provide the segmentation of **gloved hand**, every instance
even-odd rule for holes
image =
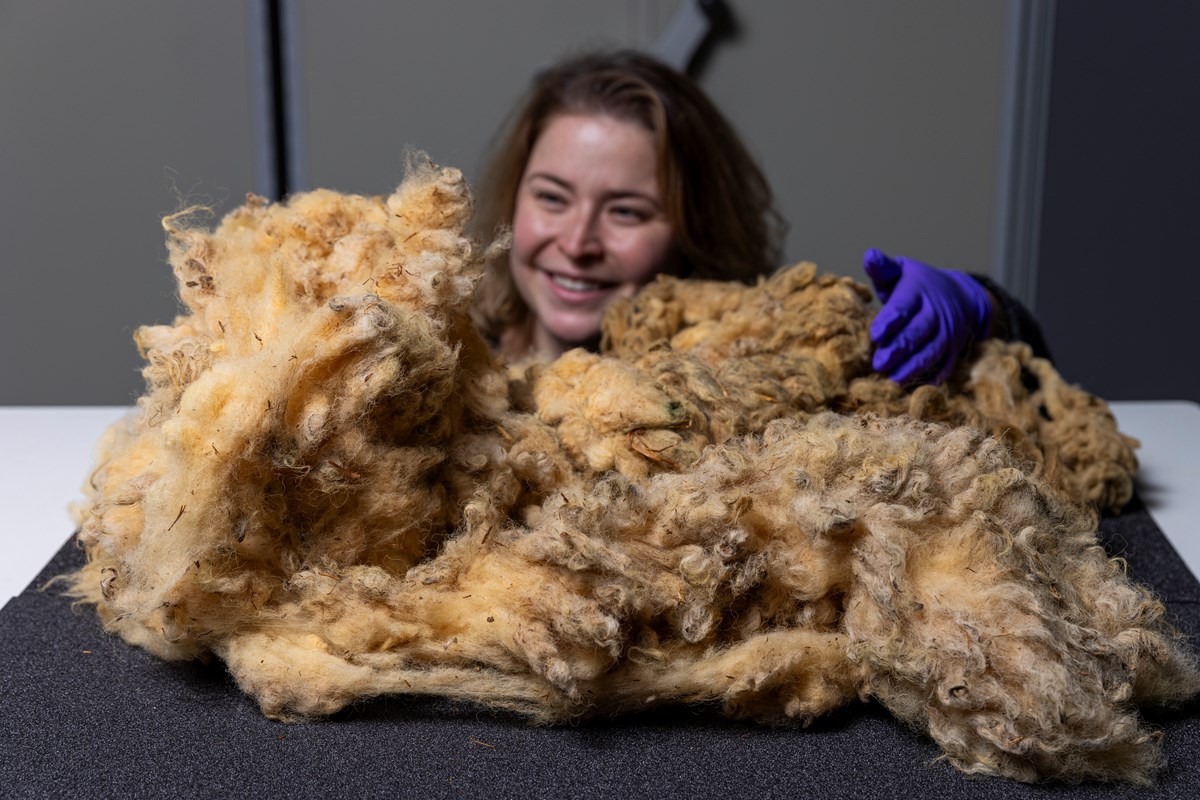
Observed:
[[[894,258],[872,248],[864,256],[864,270],[871,279],[883,306],[871,325],[870,334],[877,347],[872,362],[873,368],[900,383],[921,382],[942,383],[948,378],[957,360],[972,342],[987,338],[991,323],[991,300],[985,289],[969,275],[951,270],[941,270],[904,257]]]

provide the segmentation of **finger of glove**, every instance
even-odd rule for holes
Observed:
[[[941,332],[937,316],[928,307],[923,307],[920,312],[913,317],[909,323],[898,330],[893,338],[877,349],[873,357],[872,366],[877,371],[887,373],[913,358],[920,352],[932,345],[940,349],[943,345],[938,342]]]
[[[895,285],[903,273],[903,267],[896,259],[892,259],[881,251],[873,248],[864,253],[863,264],[864,271],[871,280],[877,294],[882,302],[887,302]]]
[[[889,372],[889,377],[898,383],[907,384],[920,382],[942,367],[948,355],[944,347],[944,341],[936,340],[929,345],[923,348],[902,364]]]
[[[901,292],[885,303],[872,322],[869,330],[871,339],[877,344],[884,345],[910,324],[926,308],[921,294]]]

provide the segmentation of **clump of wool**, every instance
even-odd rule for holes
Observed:
[[[109,630],[166,658],[218,657],[269,717],[292,720],[328,715],[356,700],[385,693],[437,694],[515,709],[542,723],[676,702],[715,701],[734,717],[805,722],[856,699],[873,697],[932,736],[960,769],[1030,780],[1045,778],[1149,780],[1160,761],[1155,739],[1136,716],[1139,704],[1179,702],[1200,690],[1195,658],[1163,618],[1163,607],[1130,580],[1095,540],[1096,510],[1125,502],[1136,461],[1103,402],[1068,384],[1022,346],[986,342],[945,386],[908,390],[869,375],[869,295],[861,285],[799,265],[751,287],[664,278],[608,313],[601,354],[579,351],[511,373],[495,359],[470,323],[469,305],[485,252],[461,234],[471,202],[459,172],[419,163],[394,195],[381,200],[316,191],[273,205],[253,198],[209,233],[178,215],[166,219],[169,253],[187,312],[170,325],[139,329],[147,387],[136,414],[114,427],[101,443],[79,531],[88,563],[71,577],[74,594],[95,605]]]
[[[815,265],[804,264],[782,271],[753,288],[727,282],[682,280],[664,275],[631,300],[619,300],[605,317],[604,352],[653,372],[659,384],[678,387],[706,408],[716,408],[713,432],[716,441],[758,430],[771,419],[787,416],[797,418],[825,410],[856,414],[905,415],[955,426],[970,425],[1000,437],[1037,472],[1078,499],[1101,510],[1117,511],[1132,498],[1136,441],[1121,433],[1105,401],[1063,380],[1050,362],[1032,356],[1028,345],[990,340],[977,345],[972,358],[964,359],[944,385],[907,388],[870,371],[868,289],[850,279],[817,275]]]

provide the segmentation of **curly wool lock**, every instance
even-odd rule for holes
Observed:
[[[1194,658],[1163,621],[1163,608],[1129,580],[1096,542],[1094,508],[1123,503],[1136,462],[1102,402],[1064,383],[1019,345],[988,344],[944,387],[913,392],[867,376],[869,297],[861,286],[800,265],[751,288],[662,279],[606,318],[604,355],[575,352],[508,377],[469,322],[469,303],[484,253],[460,234],[471,204],[460,174],[423,165],[387,200],[313,192],[276,206],[253,200],[210,233],[167,219],[171,258],[188,312],[171,325],[139,329],[148,389],[137,414],[112,429],[101,444],[79,535],[89,558],[72,583],[113,631],[167,659],[217,655],[270,717],[298,719],[329,714],[360,698],[386,693],[438,694],[513,708],[543,723],[673,702],[715,701],[736,717],[810,720],[857,698],[874,697],[930,734],[961,769],[1031,780],[1049,777],[1148,780],[1159,762],[1155,740],[1137,719],[1138,704],[1181,701],[1200,689]]]

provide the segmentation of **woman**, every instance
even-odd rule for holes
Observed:
[[[616,298],[630,296],[660,273],[750,283],[778,267],[784,226],[774,207],[770,186],[728,122],[694,82],[644,54],[626,51],[568,59],[536,77],[531,93],[502,135],[484,179],[476,222],[484,234],[511,223],[513,241],[507,260],[492,265],[477,296],[477,322],[503,355],[514,361],[531,356],[553,358],[572,347],[596,347],[604,309]],[[875,368],[902,382],[945,379],[957,359],[976,338],[1017,333],[1037,324],[997,288],[962,273],[939,270],[909,259],[894,259],[872,249],[863,263],[884,305],[873,326]]]

